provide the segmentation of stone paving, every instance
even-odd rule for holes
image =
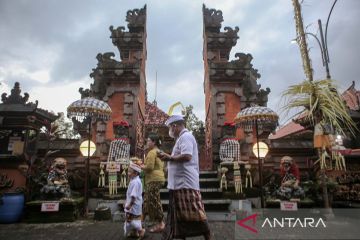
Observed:
[[[123,223],[106,221],[79,220],[75,222],[67,223],[37,224],[27,224],[23,223],[15,224],[0,224],[0,239],[3,240],[60,240],[67,239],[78,240],[114,240],[125,239],[123,236]],[[229,240],[234,239],[234,222],[210,222],[211,229],[216,240]],[[157,240],[161,239],[161,234],[157,234],[147,233],[144,239],[151,240]],[[199,240],[204,238],[202,237],[198,237],[194,238],[186,238],[190,240]]]
[[[324,218],[325,226],[320,225],[316,228],[303,227],[299,224],[295,227],[293,226],[281,228],[279,226],[275,227],[268,225],[264,227],[262,225],[265,215],[261,217],[256,217],[257,221],[255,225],[251,220],[243,222],[246,226],[256,229],[255,233],[237,224],[232,216],[216,213],[208,213],[210,226],[214,240],[260,239],[343,239],[359,239],[360,233],[360,210],[341,210],[341,212],[337,212],[334,217]],[[125,239],[123,236],[123,222],[84,220],[79,220],[75,222],[61,223],[37,224],[28,224],[24,223],[12,224],[0,224],[0,240],[60,240],[65,239],[80,240],[114,240]],[[157,240],[161,239],[161,234],[155,234],[147,233],[145,239],[152,240]],[[204,237],[197,237],[195,238],[187,238],[187,240],[200,240]],[[281,212],[277,217],[286,217],[286,213]],[[241,216],[239,220],[245,220]],[[316,213],[316,216],[323,216]],[[276,217],[275,212],[272,216]]]

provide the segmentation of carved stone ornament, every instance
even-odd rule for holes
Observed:
[[[92,96],[91,95],[91,93],[90,89],[84,89],[81,87],[80,89],[79,87],[79,92],[81,95],[81,99],[88,97]]]
[[[219,10],[206,8],[205,3],[203,6],[203,13],[204,23],[205,27],[209,28],[213,28],[217,30],[220,30],[221,26],[222,21],[223,23],[223,18],[222,11]]]
[[[116,65],[117,61],[112,58],[116,56],[115,55],[113,52],[107,52],[105,53],[98,53],[96,57],[96,58],[98,61],[98,66],[101,66]]]
[[[3,93],[1,96],[1,99],[3,103],[8,104],[26,104],[29,98],[29,94],[28,93],[24,93],[24,96],[21,96],[21,91],[19,82],[16,82],[13,89],[12,88],[10,96],[7,97],[7,93]]]
[[[238,59],[234,61],[236,62],[236,64],[241,66],[245,68],[249,68],[253,66],[252,65],[251,62],[253,58],[251,54],[240,53],[236,53],[235,56]]]
[[[130,10],[127,12],[126,20],[128,23],[128,27],[130,31],[131,32],[132,32],[132,28],[135,28],[144,27],[146,22],[146,4],[144,7],[140,9],[136,9]]]
[[[266,88],[266,90],[262,89],[259,90],[256,95],[257,97],[257,103],[261,106],[266,106],[266,105],[268,101],[268,95],[270,92],[270,88]]]
[[[224,28],[225,32],[225,35],[228,37],[232,37],[237,39],[238,38],[237,34],[239,31],[239,27],[236,26],[234,29],[230,27],[228,27],[228,26]]]
[[[118,37],[122,35],[125,31],[125,27],[123,26],[119,26],[118,28],[114,29],[115,28],[111,25],[109,28],[109,29],[111,32],[112,33],[111,37]]]

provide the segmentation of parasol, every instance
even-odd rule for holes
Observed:
[[[102,120],[106,121],[110,119],[112,111],[108,104],[105,102],[91,97],[87,97],[76,101],[69,105],[67,109],[67,116],[70,118],[75,117],[78,119],[87,120],[89,124],[88,133],[88,151],[87,158],[85,164],[85,184],[84,188],[85,196],[85,213],[88,213],[87,203],[88,199],[89,164],[90,158],[91,126],[92,120]]]
[[[275,129],[278,124],[278,115],[274,111],[267,107],[261,106],[253,106],[244,109],[240,111],[237,115],[234,120],[237,126],[241,127],[248,126],[255,126],[256,132],[257,150],[259,173],[259,178],[261,190],[260,189],[261,205],[262,209],[264,206],[262,186],[262,161],[260,157],[258,126],[268,126]]]

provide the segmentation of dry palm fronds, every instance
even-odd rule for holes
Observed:
[[[338,93],[334,84],[334,80],[329,79],[314,81],[304,81],[299,84],[290,86],[281,96],[285,98],[286,104],[283,108],[284,111],[288,113],[291,109],[301,107],[304,109],[295,115],[299,116],[305,112],[306,117],[305,118],[313,123],[315,123],[316,116],[320,116],[322,121],[332,126],[332,127],[338,134],[346,135],[344,129],[346,129],[354,135],[357,129],[356,125],[353,121],[349,114],[348,109],[344,101]]]

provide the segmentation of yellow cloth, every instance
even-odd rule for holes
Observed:
[[[157,148],[153,148],[155,149],[150,150],[147,155],[145,159],[145,166],[143,170],[144,170],[145,176],[145,184],[149,183],[150,182],[163,182],[165,181],[164,172],[164,164],[161,160],[161,159],[157,157]]]
[[[315,135],[314,138],[314,148],[321,148],[325,147],[327,148],[331,146],[331,142],[330,135]]]

